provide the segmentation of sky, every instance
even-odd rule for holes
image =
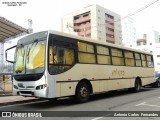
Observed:
[[[131,13],[143,7],[155,0],[1,0],[0,7],[0,16],[1,16],[25,28],[28,28],[28,19],[32,19],[33,23],[32,28],[33,26],[33,32],[36,32],[50,29],[53,30],[61,31],[61,20],[63,16],[70,13],[83,8],[90,5],[97,4],[114,12],[120,15],[121,15],[122,18]],[[156,30],[160,32],[160,17],[159,13],[160,9],[160,1],[159,1],[155,3],[155,4],[132,16],[131,17],[133,18],[135,26],[136,29],[138,34],[142,34],[146,32],[146,30],[152,27]],[[26,4],[22,4],[21,6],[9,6],[3,2],[26,2]],[[12,41],[12,44],[6,44],[7,47],[12,45],[16,43]]]

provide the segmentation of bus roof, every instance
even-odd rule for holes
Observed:
[[[152,53],[147,52],[138,50],[136,49],[125,47],[126,46],[117,45],[110,43],[99,41],[98,40],[85,37],[78,36],[65,33],[52,30],[50,30],[47,32],[54,34],[68,37],[80,40],[85,41],[92,43],[95,43],[103,45],[110,46],[116,48],[118,48],[130,51],[135,51],[135,52],[147,54],[152,55]]]

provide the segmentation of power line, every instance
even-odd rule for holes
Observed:
[[[154,4],[160,0],[155,0],[153,1],[150,3],[149,3],[143,7],[129,14],[122,18],[123,19],[127,18],[128,17],[132,16],[140,12]]]
[[[109,21],[105,23],[113,23],[118,22],[129,17],[134,15],[142,11],[151,6],[160,0],[155,0],[151,2],[137,10],[131,13],[120,19],[116,20],[113,22],[109,22]]]

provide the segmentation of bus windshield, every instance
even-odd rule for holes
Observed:
[[[40,73],[44,72],[44,68],[45,54],[45,49],[46,41],[41,41],[35,40],[35,41],[29,44],[24,45],[22,44],[18,47],[17,47],[15,59],[14,70],[14,75],[27,74],[31,74]]]

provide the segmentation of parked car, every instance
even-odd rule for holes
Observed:
[[[160,87],[160,72],[155,72],[155,76],[154,79],[155,77],[155,82],[151,84],[153,87]]]

